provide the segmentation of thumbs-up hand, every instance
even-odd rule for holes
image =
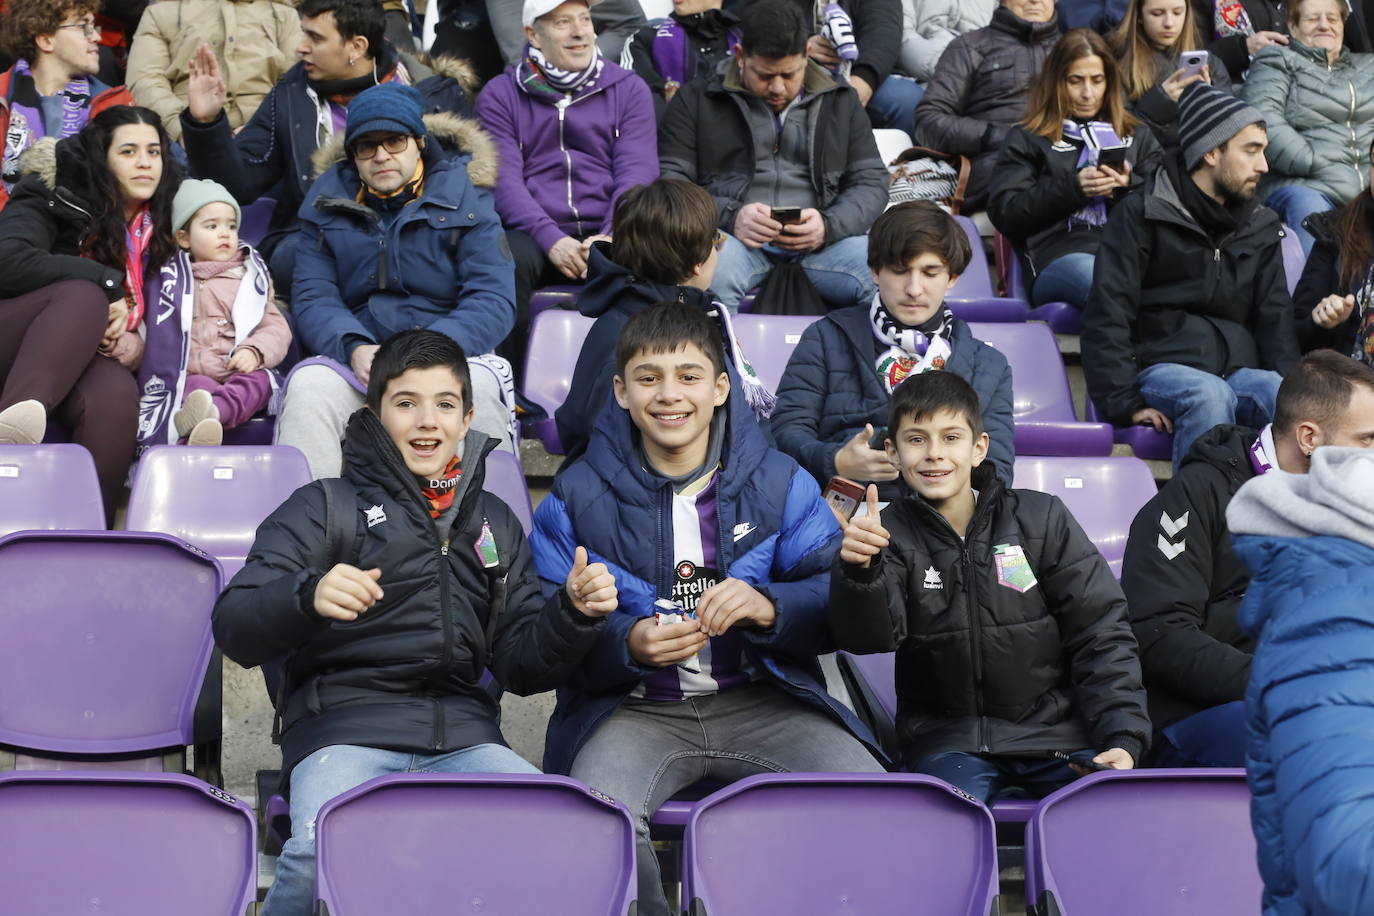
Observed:
[[[878,495],[876,486],[869,484],[866,492],[867,514],[853,517],[845,526],[839,556],[845,563],[866,568],[883,548],[887,547],[890,541],[889,532],[881,525]]]
[[[889,459],[885,450],[873,449],[869,444],[875,433],[871,422],[852,437],[835,455],[834,462],[837,475],[846,477],[852,480],[885,482],[896,479],[898,471]]]
[[[579,546],[575,550],[573,566],[565,583],[565,591],[576,610],[590,618],[606,616],[618,608],[618,592],[613,577],[604,563],[588,564],[588,555],[585,547]]]

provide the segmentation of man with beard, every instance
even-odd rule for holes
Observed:
[[[1277,215],[1253,199],[1260,178],[1267,170],[1264,152],[1269,138],[1260,112],[1202,82],[1187,87],[1178,103],[1182,159],[1171,161],[1110,214],[1084,315],[1082,350],[1088,393],[1112,423],[1149,425],[1174,434],[1174,470],[1197,438],[1217,424],[1237,423],[1259,429],[1272,421],[1279,383],[1298,356],[1280,247],[1284,230]]]

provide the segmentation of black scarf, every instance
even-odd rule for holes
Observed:
[[[1181,168],[1181,161],[1171,158],[1166,165],[1184,206],[1216,244],[1237,230],[1249,217],[1258,204],[1257,198],[1232,201],[1223,205],[1204,192],[1193,179],[1192,175]]]
[[[388,42],[383,42],[379,57],[373,61],[373,72],[355,78],[326,80],[308,80],[310,87],[322,98],[330,99],[338,97],[351,98],[366,89],[385,81],[395,68],[399,58],[395,48]]]

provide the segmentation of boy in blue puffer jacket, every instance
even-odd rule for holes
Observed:
[[[605,563],[616,580],[619,606],[560,692],[548,729],[545,763],[548,772],[571,774],[628,805],[638,824],[639,913],[668,914],[650,841],[647,819],[667,798],[702,779],[730,781],[761,772],[796,771],[874,772],[882,769],[868,749],[875,743],[848,710],[826,693],[816,655],[833,650],[827,619],[828,570],[841,533],[815,482],[787,456],[769,449],[744,399],[730,389],[718,326],[698,307],[668,300],[639,313],[626,324],[617,343],[614,391],[618,406],[601,414],[584,458],[562,472],[536,513],[531,543],[543,585],[552,593],[567,579],[577,545],[585,545],[592,563]],[[672,603],[696,616],[671,624]]]

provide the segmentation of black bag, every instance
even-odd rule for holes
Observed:
[[[776,261],[762,283],[755,297],[752,312],[758,314],[789,315],[826,315],[829,309],[799,263],[794,261]]]

